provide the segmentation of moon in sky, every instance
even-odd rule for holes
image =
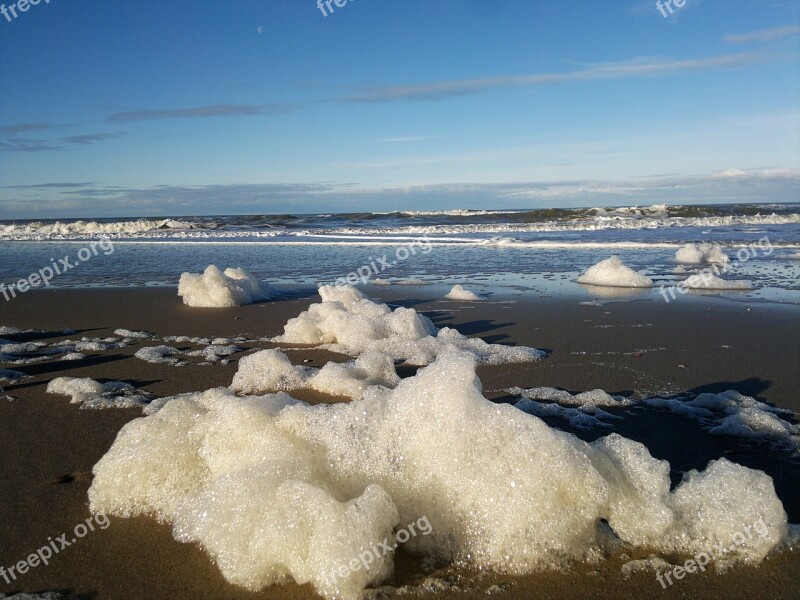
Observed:
[[[264,26],[260,26],[257,28],[257,32],[260,34],[262,33],[264,28],[262,27]]]

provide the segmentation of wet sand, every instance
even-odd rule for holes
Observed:
[[[479,368],[486,396],[500,402],[510,400],[505,387],[553,386],[576,392],[597,388],[621,395],[736,390],[776,405],[800,411],[800,308],[689,297],[669,304],[656,300],[617,302],[599,306],[580,305],[578,298],[544,298],[522,293],[477,304],[426,299],[433,292],[423,287],[374,287],[368,292],[384,301],[412,307],[431,317],[439,327],[450,326],[492,342],[527,345],[548,350],[552,355],[540,363]],[[238,353],[230,364],[173,366],[146,363],[131,356],[144,344],[90,354],[79,362],[54,359],[31,365],[0,365],[31,375],[3,388],[15,401],[0,400],[0,519],[4,525],[0,551],[0,566],[8,567],[89,517],[86,495],[93,466],[108,449],[122,425],[142,415],[140,409],[80,410],[65,397],[43,393],[48,381],[60,375],[126,381],[160,396],[229,385],[237,366]],[[0,593],[60,590],[88,598],[316,598],[310,587],[291,584],[251,593],[226,583],[205,553],[196,546],[174,542],[169,526],[146,518],[112,519],[109,528],[93,532],[9,584],[0,579]],[[111,336],[118,327],[164,335],[269,337],[280,333],[285,322],[317,298],[310,296],[229,309],[194,309],[183,306],[173,289],[33,291],[0,307],[0,325],[54,332],[70,327],[78,334],[44,333],[0,336],[16,341],[73,339]],[[758,567],[740,567],[727,573],[691,574],[664,591],[649,571],[627,579],[619,573],[624,560],[618,556],[594,566],[580,565],[565,573],[543,573],[520,578],[445,569],[433,574],[438,593],[418,587],[420,597],[484,598],[490,588],[499,598],[800,598],[800,557],[796,551],[772,557]],[[800,468],[771,449],[706,434],[693,421],[657,411],[632,411],[613,430],[646,444],[654,456],[671,461],[674,480],[689,468],[704,468],[709,460],[723,456],[770,473],[792,523],[800,522]],[[393,585],[422,583],[421,567],[415,559],[400,555]],[[310,359],[313,366],[346,357],[322,351],[288,352],[294,363]],[[341,401],[307,392],[296,396],[306,401]],[[243,346],[264,349],[275,345],[261,341]],[[574,432],[588,440],[605,432]],[[567,429],[563,421],[547,420],[552,425]],[[412,375],[414,368],[400,368],[401,375]]]

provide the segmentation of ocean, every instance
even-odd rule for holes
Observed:
[[[290,215],[256,215],[32,221],[0,221],[0,281],[9,285],[66,256],[77,265],[50,280],[52,287],[176,285],[181,272],[199,272],[209,265],[244,268],[260,279],[284,287],[317,287],[354,273],[366,274],[371,283],[470,285],[483,292],[528,291],[550,295],[596,295],[597,290],[575,283],[581,272],[602,259],[617,254],[625,264],[653,279],[655,288],[645,291],[602,290],[601,295],[657,297],[659,287],[672,285],[707,265],[676,265],[675,252],[687,243],[719,243],[731,260],[725,278],[751,281],[752,291],[708,290],[693,293],[711,293],[739,300],[800,303],[800,203],[785,203],[568,209],[492,210]],[[75,256],[89,242],[107,238],[113,243],[114,253],[99,253],[84,262]]]

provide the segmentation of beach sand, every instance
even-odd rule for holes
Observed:
[[[598,388],[620,395],[734,390],[800,413],[800,311],[795,307],[688,297],[666,304],[660,298],[582,306],[577,298],[550,298],[517,293],[479,303],[436,300],[430,287],[372,287],[368,292],[388,303],[410,306],[432,318],[438,327],[449,326],[491,342],[526,345],[547,350],[552,355],[540,363],[479,367],[486,397],[501,402],[512,400],[505,388],[551,386],[576,392]],[[126,381],[160,396],[229,385],[237,367],[237,359],[228,364],[174,366],[146,363],[131,356],[141,345],[95,353],[79,361],[51,360],[24,366],[3,365],[31,376],[3,387],[13,401],[0,400],[0,520],[3,524],[0,566],[9,567],[89,517],[87,495],[93,465],[106,453],[123,424],[142,415],[139,409],[81,410],[64,396],[44,394],[47,382],[58,376]],[[9,584],[0,579],[0,593],[58,590],[96,599],[173,598],[316,598],[311,587],[288,584],[252,593],[226,583],[206,554],[198,546],[174,542],[169,526],[142,517],[130,519],[112,518],[109,528],[94,531]],[[72,328],[78,334],[40,333],[1,336],[17,341],[107,337],[120,327],[163,335],[268,337],[281,333],[284,322],[318,299],[313,295],[229,309],[195,309],[184,306],[172,288],[34,291],[2,306],[0,325],[51,332]],[[797,550],[771,557],[759,566],[689,575],[665,590],[648,571],[626,578],[619,571],[625,560],[618,555],[596,565],[578,565],[566,572],[511,577],[446,568],[424,577],[418,560],[399,553],[393,585],[425,583],[416,592],[423,597],[452,598],[479,598],[491,591],[499,598],[800,598],[800,556]],[[695,422],[664,412],[640,411],[615,424],[615,432],[645,443],[655,457],[670,460],[675,481],[685,469],[704,468],[709,460],[723,456],[771,474],[791,523],[800,523],[800,467],[767,448],[705,433]],[[346,357],[321,350],[287,352],[293,362],[317,366]],[[306,392],[293,395],[308,402],[342,401]],[[606,432],[574,432],[589,441]],[[254,348],[275,347],[269,342],[242,345]],[[552,425],[567,429],[564,421],[546,419]],[[400,368],[401,376],[412,375],[414,368]]]

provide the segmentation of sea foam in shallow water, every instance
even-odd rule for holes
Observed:
[[[431,535],[412,537],[405,546],[411,553],[516,575],[542,568],[563,568],[569,561],[597,558],[601,518],[626,542],[662,553],[694,554],[719,543],[726,546],[743,525],[762,517],[768,534],[730,549],[728,558],[758,562],[787,536],[787,518],[769,476],[724,460],[712,461],[704,472],[690,471],[679,486],[670,492],[669,463],[654,459],[643,445],[614,434],[589,444],[511,406],[494,404],[482,396],[473,355],[451,350],[392,390],[366,393],[364,399],[345,404],[309,406],[284,394],[238,397],[224,387],[174,398],[154,415],[132,421],[121,430],[112,448],[95,466],[89,497],[92,511],[128,517],[147,513],[172,523],[176,540],[199,543],[209,552],[228,581],[254,590],[289,579],[313,585],[324,597],[356,598],[365,586],[380,583],[392,569],[392,552],[379,557],[365,570],[351,571],[346,578],[330,578],[331,572],[390,535],[393,528],[426,516],[432,527]]]
[[[618,256],[614,255],[597,263],[591,267],[577,279],[578,283],[600,286],[617,287],[645,288],[653,286],[653,282],[650,278],[635,271],[626,266]]]
[[[214,265],[209,265],[202,274],[188,273],[182,273],[179,282],[178,295],[182,297],[185,304],[194,307],[230,307],[250,304],[271,298],[275,293],[271,286],[261,282],[248,272],[242,269],[234,268],[227,268],[224,272]]]
[[[393,310],[385,304],[369,300],[364,293],[350,285],[340,286],[320,286],[319,293],[324,302],[312,305],[304,312],[286,323],[283,334],[272,340],[276,342],[297,345],[312,345],[354,356],[367,352],[383,352],[395,359],[416,365],[426,365],[448,349],[457,348],[473,354],[482,364],[497,364],[535,361],[544,357],[545,353],[534,348],[488,344],[480,338],[469,338],[450,328],[437,329],[430,319],[409,308],[400,307]]]
[[[744,280],[726,280],[716,276],[714,274],[706,272],[689,276],[683,284],[689,289],[726,290],[750,290],[754,287],[751,282]]]
[[[689,243],[678,250],[675,257],[677,262],[685,264],[716,263],[728,263],[730,259],[723,251],[720,245],[716,243],[698,243],[700,244]]]
[[[472,291],[459,284],[456,284],[445,297],[447,299],[465,301],[479,301],[483,299]]]

